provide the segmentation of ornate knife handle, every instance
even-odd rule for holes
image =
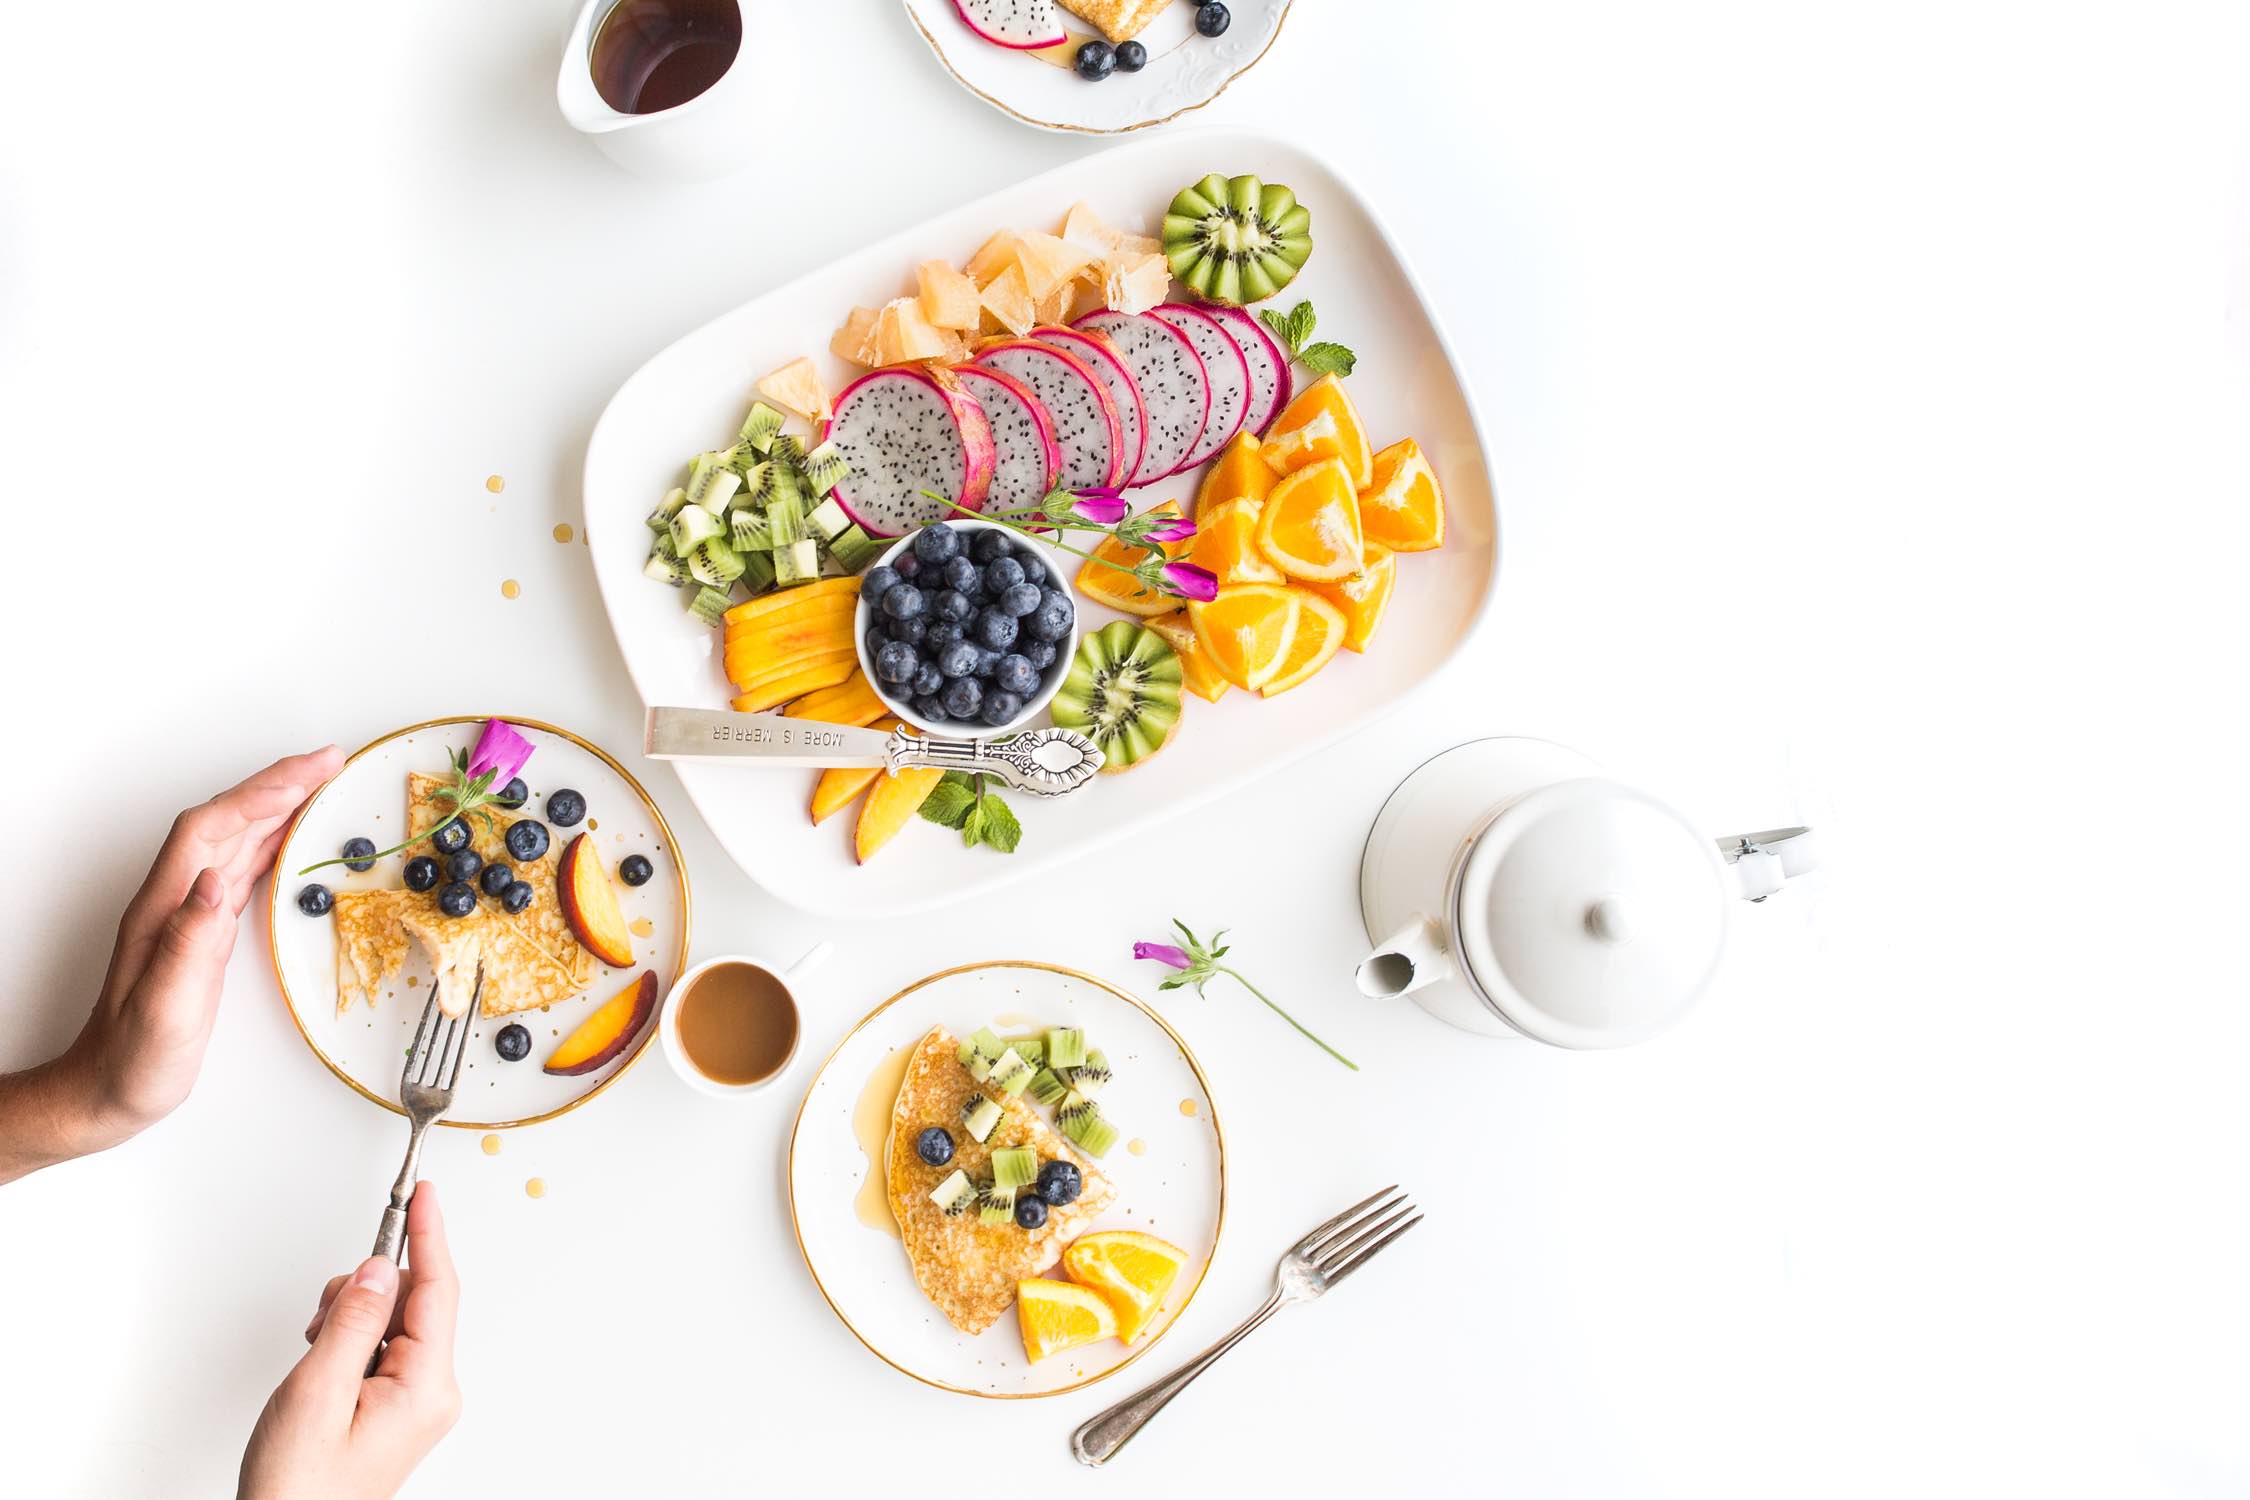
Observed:
[[[1086,785],[1099,771],[1106,757],[1089,739],[1070,730],[1048,726],[997,739],[954,739],[913,733],[902,725],[892,730],[886,754],[891,771],[917,767],[987,773],[998,777],[1012,788],[1043,796],[1061,796]]]

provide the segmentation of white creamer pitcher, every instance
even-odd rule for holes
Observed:
[[[1487,1035],[1522,1036],[1569,1048],[1609,1048],[1646,1040],[1677,1021],[1705,989],[1721,957],[1733,899],[1762,900],[1817,859],[1807,829],[1789,828],[1712,840],[1654,797],[1602,775],[1599,766],[1579,753],[1537,739],[1495,738],[1459,745],[1427,762],[1399,785],[1378,815],[1362,857],[1361,900],[1373,949],[1356,969],[1357,986],[1372,999],[1411,995],[1425,1010],[1454,1025]]]
[[[592,67],[594,36],[619,0],[584,0],[569,31],[558,74],[557,97],[562,116],[620,165],[645,176],[676,180],[704,180],[738,170],[776,149],[776,132],[793,116],[799,97],[798,68],[790,64],[803,44],[807,14],[817,17],[823,8],[772,0],[735,0],[742,17],[741,43],[733,61],[717,81],[686,102],[653,113],[629,114],[613,107],[596,87]]]

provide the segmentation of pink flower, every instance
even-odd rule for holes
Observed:
[[[534,746],[505,721],[494,719],[487,722],[465,768],[465,774],[472,784],[489,773],[488,787],[501,788],[517,776],[534,752]]]
[[[1191,563],[1168,562],[1160,569],[1169,586],[1169,591],[1187,599],[1197,601],[1208,601],[1216,598],[1218,587],[1216,576],[1211,570]]]
[[[1167,544],[1185,540],[1194,536],[1197,529],[1194,521],[1182,519],[1169,519],[1147,531],[1144,535],[1150,543]]]
[[[1073,492],[1076,497],[1071,510],[1080,518],[1096,526],[1114,526],[1127,515],[1129,507],[1118,491],[1104,487],[1083,489]]]
[[[1192,961],[1186,951],[1177,946],[1142,941],[1133,945],[1133,957],[1138,960],[1153,960],[1181,970],[1190,969]]]

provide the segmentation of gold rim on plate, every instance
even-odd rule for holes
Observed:
[[[897,1372],[937,1389],[990,1400],[1034,1400],[1063,1395],[1094,1385],[1125,1369],[1162,1341],[1186,1314],[1214,1262],[1225,1226],[1227,1195],[1225,1138],[1216,1099],[1191,1047],[1157,1011],[1119,986],[1083,971],[1035,960],[991,960],[961,965],[931,974],[908,984],[861,1019],[832,1047],[812,1076],[792,1125],[786,1162],[792,1235],[818,1291],[839,1320],[868,1351]],[[862,1333],[829,1292],[803,1241],[796,1201],[796,1162],[798,1141],[814,1091],[845,1045],[895,1005],[923,988],[961,974],[994,969],[1029,969],[1062,975],[1107,993],[1141,1011],[1163,1031],[1179,1049],[1207,1103],[1218,1154],[1218,1210],[1210,1244],[1200,1270],[1173,1314],[1147,1342],[1107,1369],[1076,1382],[1045,1391],[1002,1392],[957,1385],[922,1374],[896,1362]]]
[[[1042,120],[1022,113],[974,85],[957,69],[941,43],[923,23],[921,17],[908,5],[906,14],[945,69],[960,86],[995,109],[1023,123],[1051,131],[1092,135],[1120,135],[1164,125],[1202,108],[1221,97],[1233,83],[1263,60],[1284,28],[1295,0],[1285,0],[1272,33],[1258,53],[1229,75],[1208,98],[1181,107],[1160,118],[1119,127],[1094,127]]]
[[[666,818],[635,776],[605,750],[569,730],[539,720],[506,714],[448,716],[413,724],[374,739],[350,755],[334,777],[317,789],[292,817],[278,846],[268,913],[268,958],[284,1007],[309,1049],[334,1075],[361,1096],[403,1119],[400,1105],[373,1092],[345,1072],[314,1039],[291,992],[280,961],[277,934],[282,890],[281,851],[286,851],[303,816],[323,793],[337,784],[358,760],[384,745],[413,734],[459,724],[478,724],[496,718],[518,727],[560,737],[596,757],[622,779],[640,799],[664,841],[673,872],[681,914],[678,940],[670,968],[675,981],[682,971],[690,940],[692,910],[684,858]],[[619,1068],[591,1089],[558,1108],[522,1119],[486,1122],[441,1118],[438,1125],[465,1130],[495,1131],[538,1124],[564,1115],[603,1093],[637,1064],[658,1029],[651,1023]]]

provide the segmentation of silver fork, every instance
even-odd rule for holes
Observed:
[[[482,970],[480,965],[470,1003],[458,1017],[443,1015],[434,985],[402,1072],[400,1102],[410,1120],[410,1137],[402,1167],[393,1185],[371,1254],[400,1261],[407,1210],[417,1180],[419,1159],[427,1129],[449,1109],[472,1024],[481,996]]]
[[[1072,1455],[1088,1466],[1101,1466],[1192,1381],[1284,1305],[1316,1300],[1423,1219],[1409,1198],[1393,1184],[1316,1227],[1287,1252],[1277,1267],[1275,1290],[1262,1307],[1223,1339],[1189,1363],[1083,1424],[1071,1437]]]

